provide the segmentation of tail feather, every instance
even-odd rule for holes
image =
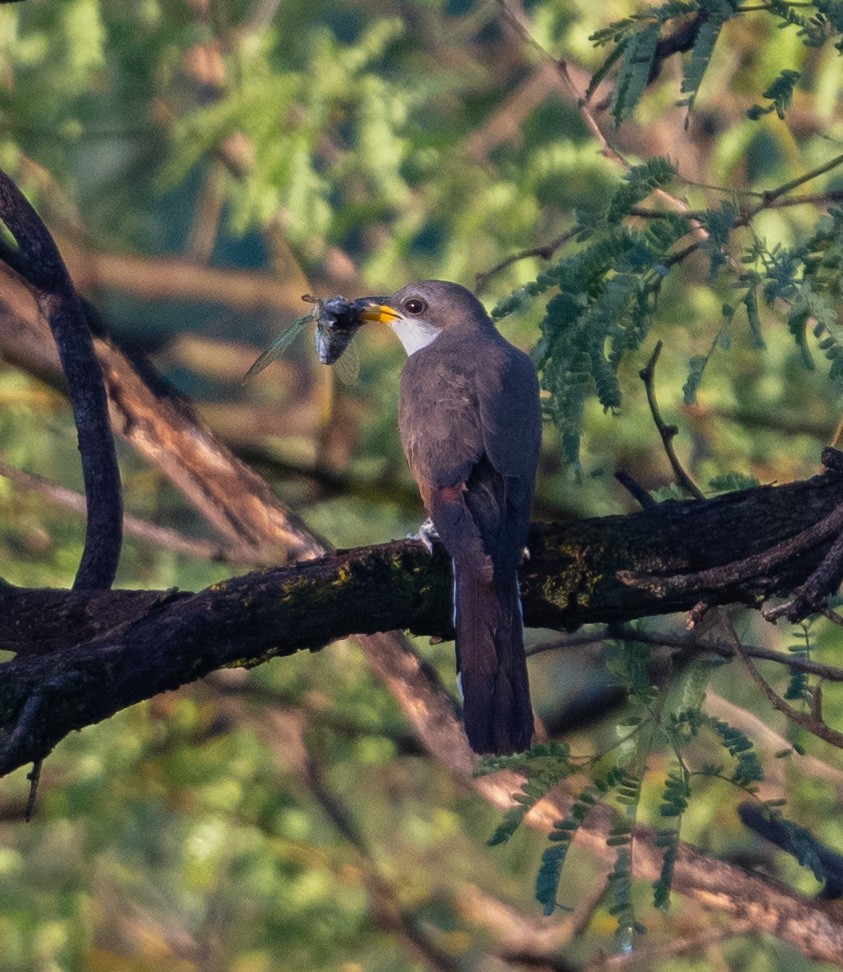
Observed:
[[[455,618],[457,663],[463,695],[464,723],[470,745],[475,752],[501,754],[519,752],[529,747],[533,732],[533,718],[530,700],[517,576],[498,578],[491,582],[474,573],[455,567]]]

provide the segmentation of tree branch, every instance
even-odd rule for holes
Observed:
[[[249,564],[253,550],[188,536],[178,531],[126,513],[123,518],[124,534],[175,552],[207,561],[222,563]],[[81,516],[85,516],[86,510],[85,496],[81,493],[58,484],[42,476],[14,468],[0,458],[0,476],[9,480],[19,488],[38,493],[51,502]]]
[[[83,593],[52,590],[26,591],[8,586],[0,588],[0,647],[18,652],[18,658],[0,667],[0,731],[15,739],[0,751],[0,774],[46,754],[69,731],[102,720],[125,706],[196,679],[224,665],[256,663],[303,649],[316,649],[339,637],[404,629],[423,635],[451,636],[451,565],[441,546],[430,559],[417,541],[398,541],[232,578],[196,594],[141,591]],[[831,471],[807,481],[728,494],[717,499],[667,503],[629,515],[534,526],[530,536],[531,556],[521,575],[526,624],[568,630],[584,623],[618,621],[688,609],[704,597],[716,603],[759,600],[800,583],[822,559],[829,540],[814,543],[782,565],[774,577],[740,578],[733,587],[630,585],[620,579],[625,575],[681,574],[692,565],[701,569],[685,576],[706,578],[706,564],[721,564],[767,547],[776,548],[793,535],[810,536],[809,521],[820,522],[843,503],[843,478]]]
[[[0,256],[34,291],[39,309],[52,331],[67,384],[77,430],[87,505],[87,529],[82,557],[73,587],[91,589],[110,586],[116,573],[122,541],[122,494],[115,450],[109,422],[103,379],[93,348],[91,335],[79,299],[53,240],[40,218],[9,177],[0,170],[0,216],[17,243],[17,250],[3,244]]]
[[[93,342],[104,375],[115,431],[152,464],[159,468],[222,536],[239,548],[250,548],[249,559],[258,564],[319,555],[323,548],[297,517],[277,502],[268,483],[221,445],[186,403],[145,382],[125,356],[107,341],[97,337]],[[63,374],[47,328],[28,292],[12,276],[0,274],[0,346],[10,359],[57,388],[64,385]]]

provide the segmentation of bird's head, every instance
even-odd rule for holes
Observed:
[[[479,300],[466,288],[451,282],[435,280],[427,280],[408,285],[387,298],[377,297],[370,298],[361,315],[366,322],[389,324],[410,355],[431,343],[444,331],[490,325],[486,312]]]

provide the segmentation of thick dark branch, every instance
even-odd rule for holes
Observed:
[[[122,708],[233,663],[251,664],[304,649],[316,649],[342,636],[407,629],[421,635],[451,635],[451,586],[449,561],[441,547],[431,559],[417,541],[402,541],[335,554],[290,567],[279,567],[231,579],[196,594],[122,591],[89,593],[0,587],[0,646],[20,653],[0,668],[0,731],[9,741],[0,753],[0,774],[42,756],[71,730],[99,721]],[[705,501],[669,502],[635,514],[533,526],[530,557],[521,574],[527,625],[567,629],[589,622],[617,621],[687,609],[705,597],[709,602],[756,601],[801,584],[821,560],[831,539],[798,552],[772,576],[741,577],[739,584],[712,590],[691,585],[678,589],[631,585],[621,579],[631,573],[706,576],[705,570],[774,546],[822,519],[843,502],[843,478],[831,471],[806,482],[748,490]]]
[[[80,589],[108,588],[116,573],[122,541],[122,494],[102,375],[93,347],[92,339],[80,301],[51,236],[36,212],[5,173],[0,172],[0,216],[18,244],[18,250],[3,245],[0,257],[34,289],[40,310],[52,330],[67,383],[77,430],[87,505],[87,524],[84,550],[74,583]]]
[[[118,591],[108,594],[41,590],[26,592],[8,586],[0,589],[0,608],[4,629],[0,642],[7,647],[42,644],[57,650],[68,643],[67,629],[80,633],[85,641],[73,648],[29,655],[23,652],[0,668],[0,739],[6,740],[0,753],[0,775],[44,755],[70,731],[101,720],[126,706],[184,684],[230,663],[254,664],[276,654],[290,654],[302,648],[316,649],[335,638],[352,633],[371,633],[404,626],[421,631],[448,630],[449,581],[447,559],[442,553],[432,561],[419,543],[404,542],[233,578],[196,594]]]

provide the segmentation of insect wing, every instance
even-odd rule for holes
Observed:
[[[353,385],[356,381],[359,375],[360,367],[359,342],[353,337],[341,357],[337,359],[334,365],[334,369],[337,376],[345,385]]]
[[[253,363],[242,379],[244,383],[260,372],[269,364],[283,354],[288,347],[302,333],[305,328],[313,319],[313,313],[311,312],[292,321],[260,356]]]

